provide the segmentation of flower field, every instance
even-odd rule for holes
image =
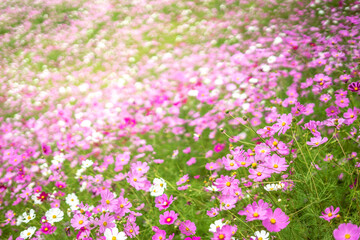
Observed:
[[[360,14],[360,2],[356,0],[321,0],[308,1],[286,0],[10,0],[0,2],[0,239],[9,240],[74,240],[122,240],[127,239],[150,240],[307,240],[356,240],[360,239]]]

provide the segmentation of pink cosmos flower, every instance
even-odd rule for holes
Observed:
[[[217,163],[213,162],[208,162],[210,163],[206,163],[205,168],[210,171],[212,171],[218,169],[219,169],[219,165]]]
[[[326,142],[327,142],[328,138],[326,137],[322,138],[321,136],[317,136],[317,137],[312,138],[309,140],[311,141],[306,143],[309,145],[315,147],[317,147],[322,144]]]
[[[190,220],[186,220],[186,221],[180,223],[179,229],[181,232],[183,234],[187,236],[194,235],[196,231],[196,225],[192,222]]]
[[[221,175],[221,177],[216,179],[216,181],[214,184],[222,193],[224,195],[234,195],[235,190],[237,189],[240,182],[238,179],[235,179],[235,176],[230,177]]]
[[[286,171],[289,165],[287,165],[285,158],[282,158],[275,154],[274,154],[270,157],[265,158],[265,166],[266,166],[274,172],[277,173],[279,173],[283,171]]]
[[[236,204],[238,200],[237,196],[223,195],[219,197],[220,203],[220,210],[229,210],[235,207],[235,203]]]
[[[174,223],[177,218],[179,214],[175,213],[175,211],[171,210],[173,211],[166,211],[158,217],[161,219],[159,219],[159,223],[162,225],[170,225]]]
[[[180,185],[186,183],[189,178],[188,174],[184,175],[183,178],[182,176],[178,182],[175,183],[178,185]]]
[[[246,221],[263,220],[265,220],[268,216],[270,212],[271,214],[271,209],[269,208],[269,204],[261,199],[260,199],[258,203],[254,201],[252,204],[248,204],[244,209],[238,212],[239,215],[243,215],[246,216]]]
[[[273,136],[276,132],[277,131],[277,127],[274,125],[273,127],[267,126],[262,129],[257,130],[257,135],[258,133],[261,137],[266,138],[264,137],[269,137]]]
[[[360,236],[360,229],[357,225],[350,223],[342,223],[344,224],[340,224],[338,228],[333,231],[333,235],[335,239],[336,240],[358,240]]]
[[[114,228],[116,226],[115,223],[115,218],[112,214],[111,217],[109,212],[106,213],[100,216],[98,223],[99,227],[100,227],[99,230],[100,233],[104,233],[107,228]]]
[[[125,225],[124,223],[124,230],[125,234],[131,238],[136,237],[139,233],[140,228],[138,227],[140,226],[136,225],[135,221],[127,221]]]
[[[165,230],[155,229],[156,230],[154,235],[152,236],[152,240],[172,240],[174,236],[174,232],[173,234],[168,237],[170,238],[166,238],[166,232]]]
[[[88,225],[89,221],[87,217],[81,214],[75,214],[71,221],[71,224],[74,229],[78,230],[82,228],[83,227]]]
[[[136,163],[131,163],[131,169],[134,171],[140,173],[138,174],[143,174],[147,173],[150,168],[146,162],[137,161]]]
[[[189,159],[186,163],[189,167],[190,166],[196,163],[196,159],[197,158],[193,157]]]
[[[311,133],[315,136],[320,136],[320,132],[318,132],[317,127],[319,124],[316,122],[312,120],[308,121],[310,122],[304,124],[304,127],[310,130]]]
[[[334,106],[331,106],[325,110],[328,117],[336,117],[339,113],[340,115],[340,111],[339,108]]]
[[[181,186],[177,188],[179,191],[183,191],[188,189],[188,188],[192,185],[188,184],[187,185]]]
[[[330,99],[331,101],[331,96],[328,94],[324,94],[320,96],[320,101],[325,102],[325,103],[329,101]]]
[[[217,228],[216,231],[211,239],[212,240],[231,240],[233,235],[236,233],[237,229],[237,227],[235,226],[225,225],[220,228]]]
[[[250,175],[248,177],[254,181],[256,182],[260,182],[267,178],[271,177],[271,170],[269,168],[259,165],[256,169],[250,168],[249,171]]]
[[[187,154],[191,152],[191,149],[192,148],[188,147],[184,149],[183,152],[183,153]]]
[[[326,208],[324,212],[322,212],[322,216],[319,217],[322,218],[329,222],[330,222],[331,219],[336,218],[337,214],[340,210],[340,209],[338,206],[334,211],[334,207],[333,206],[329,206],[331,207]]]
[[[264,143],[262,143],[255,146],[255,152],[258,156],[262,156],[260,157],[266,156],[271,152],[269,146]]]
[[[276,131],[278,131],[278,135],[280,136],[280,134],[285,134],[288,129],[290,129],[290,128],[292,121],[292,114],[290,113],[286,115],[286,114],[281,115],[279,119],[277,120],[277,124],[276,124],[272,127],[275,127]]]
[[[172,195],[168,198],[166,194],[164,194],[155,198],[155,207],[156,207],[161,211],[168,208],[171,204],[173,201],[173,197]]]
[[[210,208],[212,209],[207,211],[207,215],[210,217],[214,217],[218,215],[219,213],[219,209],[217,208]]]
[[[345,112],[343,116],[344,116],[345,120],[345,124],[347,125],[351,125],[357,118],[357,111],[350,108],[349,108],[347,112]]]
[[[101,203],[103,208],[107,210],[113,211],[116,208],[117,204],[117,199],[114,198],[114,194],[108,190],[105,190],[101,192]]]
[[[132,204],[128,199],[121,196],[116,200],[118,200],[117,202],[116,213],[121,217],[125,216],[126,213],[130,212],[130,208],[132,207]]]
[[[340,97],[336,99],[335,104],[341,108],[348,107],[349,103],[350,102],[348,98],[344,97]]]
[[[236,161],[235,160],[233,155],[228,154],[228,156],[222,158],[222,162],[226,170],[230,171],[231,170],[235,170],[239,168],[239,167]]]
[[[262,222],[265,228],[270,232],[278,232],[283,229],[290,223],[289,221],[289,217],[279,208],[277,208],[273,213],[271,209],[269,213],[268,212],[267,218]]]

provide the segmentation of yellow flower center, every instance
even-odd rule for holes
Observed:
[[[234,166],[234,163],[232,162],[231,161],[230,166]]]
[[[346,234],[345,237],[345,239],[350,239],[351,237],[351,235],[350,234]]]
[[[276,142],[275,140],[273,143],[274,146],[277,146],[278,144],[277,140]]]
[[[170,217],[166,219],[167,222],[171,222],[172,219]]]
[[[252,163],[252,167],[255,168],[257,165],[257,163]]]
[[[350,115],[350,118],[354,118],[354,115]]]
[[[84,223],[83,222],[85,221],[81,220],[79,222],[80,225]]]
[[[106,227],[107,226],[107,222],[103,222],[103,226]]]
[[[106,200],[106,204],[110,204],[110,201],[108,200]]]
[[[220,238],[218,239],[224,239],[226,237],[222,234],[221,233],[218,237]]]
[[[114,235],[111,240],[117,240],[117,239]]]
[[[27,235],[30,236],[31,234],[31,232],[28,232]]]
[[[256,211],[254,214],[253,212],[253,217],[258,217],[259,215]]]
[[[228,181],[226,184],[227,187],[230,187],[231,185],[230,181],[229,183]]]
[[[241,162],[241,165],[246,165],[246,163],[245,162]]]
[[[128,231],[131,233],[134,231],[131,229]]]
[[[47,226],[44,230],[44,231],[48,231],[48,230]]]
[[[276,164],[275,163],[273,167],[275,168],[278,168],[278,165]]]
[[[56,217],[56,215],[55,215],[52,216],[54,220]]]
[[[123,208],[125,206],[122,204],[121,203],[120,208]]]
[[[259,172],[258,171],[257,176],[261,176],[262,174],[263,173]]]
[[[276,222],[276,220],[272,218],[271,220],[270,218],[270,222],[273,224],[277,223]]]
[[[29,216],[26,218],[30,220],[31,218],[31,216]]]
[[[285,126],[286,124],[286,122],[282,122],[282,126]]]
[[[133,181],[136,182],[137,180],[137,178],[134,178]]]

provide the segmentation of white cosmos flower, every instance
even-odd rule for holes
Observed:
[[[215,221],[214,223],[210,225],[210,227],[209,231],[214,233],[218,230],[216,229],[220,229],[225,225],[227,224],[225,223],[224,222],[223,224],[222,219]]]
[[[267,191],[276,191],[279,189],[278,186],[279,188],[278,184],[268,184],[263,188]]]
[[[153,185],[157,185],[165,189],[166,189],[167,186],[165,180],[161,178],[155,178],[153,181]]]
[[[64,212],[58,208],[52,208],[45,213],[45,214],[47,221],[51,224],[56,223],[54,222],[59,222],[63,219],[64,215]]]
[[[36,231],[36,227],[29,227],[29,228],[21,232],[20,235],[21,238],[26,239],[31,238],[35,231]]]
[[[211,186],[206,187],[207,190],[215,192],[219,190],[218,189],[216,186],[213,185]]]
[[[268,64],[271,64],[275,62],[276,61],[276,57],[274,56],[270,56],[267,60]]]
[[[19,226],[23,221],[24,223],[24,217],[21,215],[20,215],[17,217],[16,226]]]
[[[66,198],[66,203],[71,206],[75,206],[80,204],[78,203],[80,203],[78,197],[74,194],[76,193],[71,193],[73,194],[68,194]]]
[[[127,238],[124,232],[119,232],[119,231],[116,227],[111,229],[109,228],[107,228],[104,233],[104,235],[106,238],[106,240],[123,240],[127,239]]]
[[[40,193],[33,194],[31,197],[31,198],[34,202],[34,204],[42,204],[42,201],[39,199],[37,198],[39,197],[41,193],[39,192]]]
[[[282,38],[279,36],[275,38],[273,42],[273,45],[277,45],[283,42]]]
[[[260,239],[265,240],[269,240],[269,233],[264,230],[260,230],[262,231],[257,231],[253,234],[256,236],[252,236],[251,239],[252,240],[256,240]]]
[[[160,185],[152,185],[150,188],[150,195],[153,196],[158,197],[156,196],[161,196],[164,192],[164,188],[159,186]]]
[[[93,165],[93,161],[91,160],[86,159],[86,160],[82,162],[82,168],[87,168],[92,166]]]
[[[36,216],[34,209],[31,209],[29,213],[29,214],[26,212],[22,214],[23,218],[24,218],[23,222],[27,223],[35,218]]]

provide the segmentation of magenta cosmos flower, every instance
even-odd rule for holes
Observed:
[[[155,198],[155,207],[157,207],[161,212],[164,209],[166,209],[171,205],[173,201],[173,197],[172,195],[168,198],[166,194],[164,194]]]
[[[163,224],[170,225],[174,223],[174,222],[177,218],[179,214],[175,213],[172,209],[172,211],[167,211],[163,213],[165,214],[163,214],[158,217],[160,218],[159,221],[161,225],[165,225]]]
[[[291,222],[289,222],[289,218],[280,208],[276,208],[274,212],[271,211],[269,215],[268,213],[267,219],[263,220],[263,222],[262,222],[265,228],[270,232],[278,232],[283,229]]]
[[[187,236],[194,235],[196,231],[196,225],[192,222],[189,220],[187,220],[183,222],[182,221],[179,227],[179,229],[181,232],[183,234]]]
[[[358,240],[360,236],[360,229],[357,225],[350,223],[342,223],[344,224],[340,224],[338,228],[333,231],[333,235],[335,239],[336,240]]]
[[[353,83],[349,84],[348,89],[352,92],[358,92],[356,93],[360,94],[360,82],[351,82]]]
[[[340,209],[338,206],[334,211],[334,207],[332,206],[327,208],[326,208],[324,212],[322,212],[322,216],[319,217],[322,218],[327,221],[330,222],[331,219],[336,218],[337,214],[340,210]]]

